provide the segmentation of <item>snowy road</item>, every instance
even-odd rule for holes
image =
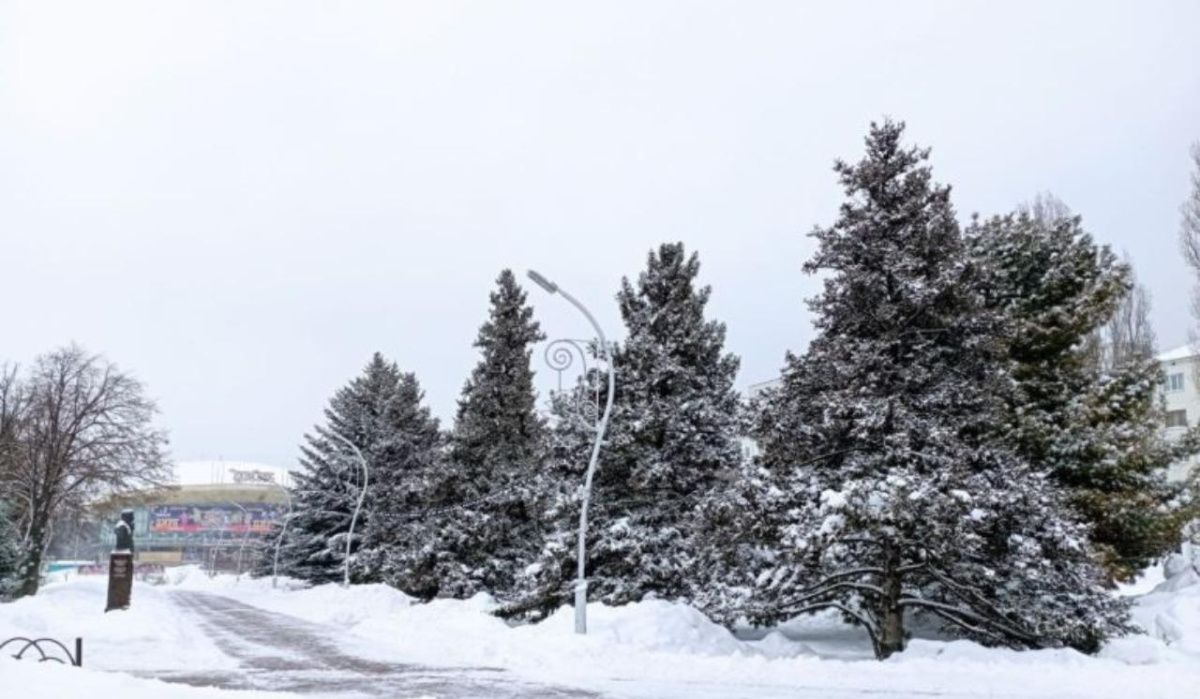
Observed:
[[[599,696],[585,691],[527,683],[499,669],[435,667],[369,660],[348,653],[336,640],[343,632],[338,628],[314,624],[294,617],[261,609],[218,594],[174,590],[168,597],[184,613],[190,616],[221,650],[239,662],[237,670],[208,670],[137,673],[171,682],[224,688],[282,691],[327,697],[406,697],[572,699]]]

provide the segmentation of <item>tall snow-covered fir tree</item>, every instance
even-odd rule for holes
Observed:
[[[500,612],[501,616],[537,619],[545,617],[572,599],[576,570],[580,504],[586,469],[594,442],[600,410],[595,390],[605,379],[593,370],[571,388],[552,392],[550,398],[550,418],[547,433],[546,466],[542,476],[537,482],[536,507],[539,517],[541,549],[535,561],[521,571],[511,600]],[[588,362],[596,366],[594,350]],[[592,526],[593,538],[598,528]]]
[[[369,465],[370,484],[352,541],[352,577],[356,582],[379,581],[385,574],[385,558],[409,543],[386,541],[387,528],[374,525],[372,511],[402,512],[410,503],[408,489],[417,485],[438,447],[437,424],[419,404],[421,393],[414,376],[403,372],[377,352],[361,374],[336,392],[325,411],[326,422],[305,436],[299,472],[295,473],[292,491],[293,515],[288,525],[280,555],[280,572],[316,583],[339,580],[345,560],[346,537],[363,482],[361,467],[352,450],[333,434],[341,435],[359,449]],[[365,538],[377,549],[369,551],[360,550]],[[406,498],[399,503],[391,500],[400,495]]]
[[[911,613],[937,620],[948,632],[985,643],[1029,647],[1064,644],[1091,651],[1107,636],[1127,630],[1127,605],[1105,593],[1101,572],[1092,562],[1086,530],[1073,521],[1054,482],[1011,452],[988,441],[997,410],[996,387],[1004,378],[994,315],[977,299],[978,288],[950,202],[949,189],[932,183],[927,151],[902,146],[903,124],[888,121],[870,126],[864,159],[854,165],[838,162],[835,169],[848,197],[834,226],[813,232],[819,248],[804,270],[825,273],[824,292],[810,302],[818,334],[803,356],[789,355],[781,386],[767,399],[754,431],[761,449],[756,477],[758,512],[749,517],[765,562],[755,579],[748,615],[757,622],[775,622],[798,614],[832,609],[866,630],[880,659],[904,649]]]
[[[1091,538],[1111,580],[1128,580],[1177,544],[1180,513],[1174,507],[1179,491],[1165,481],[1166,465],[1195,451],[1200,439],[1195,433],[1172,445],[1162,437],[1163,409],[1158,391],[1162,373],[1153,355],[1152,340],[1118,337],[1130,330],[1119,316],[1131,314],[1130,304],[1137,300],[1131,269],[1089,236],[1064,205],[1041,205],[1016,215],[993,218],[971,226],[967,235],[974,263],[978,266],[984,303],[1001,315],[1007,355],[1005,405],[995,435],[1027,461],[1049,470],[1054,479],[1067,489],[1072,507],[1091,528]]]
[[[482,355],[463,389],[450,442],[450,462],[433,487],[431,506],[449,509],[432,519],[438,531],[435,574],[439,582],[438,596],[465,597],[484,590],[502,597],[512,593],[518,573],[533,560],[540,546],[538,516],[534,506],[544,455],[545,425],[537,413],[531,361],[532,345],[544,338],[526,296],[509,269],[500,273],[495,291],[491,292],[489,317],[480,330],[475,343]]]
[[[986,303],[1002,311],[1008,325],[1007,350],[1011,363],[1009,372],[1018,389],[1006,396],[1011,407],[1010,441],[1024,457],[1035,463],[1052,463],[1053,452],[1077,416],[1064,409],[1085,392],[1090,382],[1088,337],[1109,319],[1126,289],[1126,271],[1107,248],[1099,246],[1080,227],[1079,220],[1064,213],[1037,216],[1024,212],[1014,216],[997,217],[970,227],[967,232],[973,258],[982,271],[980,282]]]
[[[697,254],[687,252],[682,243],[663,244],[648,255],[647,266],[634,283],[625,278],[618,299],[628,338],[613,353],[617,376],[616,396],[608,434],[594,482],[587,547],[589,598],[616,605],[653,596],[682,600],[696,596],[697,564],[715,542],[700,536],[707,499],[731,481],[740,463],[738,396],[732,387],[740,361],[724,350],[725,326],[704,316],[711,288],[695,284],[701,266]],[[554,592],[559,605],[568,599],[575,555],[574,543],[579,511],[579,487],[583,481],[592,435],[570,420],[558,420],[554,443],[572,500],[553,510],[559,524],[533,571],[540,577],[542,592]]]
[[[375,436],[363,452],[372,467],[372,479],[367,500],[370,506],[363,536],[359,577],[365,581],[382,581],[415,597],[428,599],[436,595],[437,581],[430,578],[435,537],[423,513],[429,507],[430,489],[445,465],[444,439],[437,420],[423,403],[424,396],[414,373],[397,373],[394,365],[387,368],[387,377],[398,377],[394,384],[390,380],[391,397],[378,403],[379,412],[370,414]]]

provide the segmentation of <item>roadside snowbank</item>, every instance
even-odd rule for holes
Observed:
[[[624,646],[639,650],[702,655],[746,655],[765,654],[760,644],[738,640],[725,628],[713,622],[697,610],[684,604],[658,600],[652,600],[616,607],[594,604],[588,606],[589,635],[600,645]],[[540,624],[519,629],[544,642],[551,643],[574,637],[574,608],[565,606]]]
[[[185,668],[194,665],[215,668],[226,668],[236,666],[169,603],[162,588],[135,581],[131,609],[104,613],[107,578],[97,577],[76,577],[70,581],[48,584],[35,596],[0,605],[0,637],[24,636],[55,638],[70,647],[75,637],[84,638],[84,667],[106,670],[147,670],[147,658],[154,658],[154,669]]]
[[[1134,610],[1134,621],[1152,637],[1174,650],[1192,657],[1194,662],[1200,665],[1200,550],[1191,545],[1185,545],[1182,553],[1171,556],[1164,565],[1165,579],[1149,593],[1138,598]]]
[[[84,638],[82,669],[51,662],[39,663],[31,650],[21,662],[8,658],[13,646],[0,655],[0,697],[18,696],[24,699],[70,699],[93,696],[138,699],[197,699],[201,697],[225,696],[249,699],[277,695],[221,692],[210,689],[199,689],[102,671],[137,671],[183,669],[195,667],[218,669],[237,667],[235,662],[222,653],[168,602],[163,589],[135,581],[131,609],[105,613],[106,581],[105,577],[77,577],[45,585],[37,596],[0,605],[0,640],[15,636],[55,638],[73,649],[73,638]]]
[[[740,639],[687,605],[655,600],[617,607],[589,604],[589,634],[580,637],[573,632],[573,609],[564,607],[540,624],[514,627],[489,614],[496,604],[484,594],[468,600],[438,600],[421,605],[386,587],[326,585],[302,590],[272,590],[269,582],[219,578],[188,582],[253,604],[314,621],[348,626],[355,634],[347,642],[356,654],[426,664],[500,667],[532,680],[579,686],[624,697],[789,697],[802,687],[818,696],[839,696],[865,692],[890,696],[941,693],[956,696],[969,691],[1002,696],[1057,697],[1137,697],[1153,686],[1156,697],[1191,697],[1200,683],[1200,664],[1186,652],[1188,645],[1160,636],[1140,635],[1114,641],[1097,658],[1062,649],[1023,652],[988,648],[966,641],[914,640],[907,651],[882,664],[871,660],[863,634],[830,616],[801,618],[752,640]],[[1160,627],[1173,623],[1189,628],[1178,637],[1187,640],[1200,633],[1200,620],[1190,617],[1200,585],[1175,576],[1138,601],[1138,615],[1161,616]]]
[[[123,699],[283,699],[297,695],[277,693],[243,692],[228,692],[210,688],[198,688],[133,677],[125,674],[101,672],[50,663],[39,663],[25,660],[17,661],[7,657],[0,657],[0,696],[28,699],[73,699],[87,697],[111,697]]]
[[[85,638],[85,672],[60,677],[90,677],[89,669],[155,670],[170,667],[225,669],[233,662],[208,642],[205,632],[168,599],[171,589],[207,591],[330,627],[329,639],[355,655],[394,662],[504,668],[524,679],[589,688],[617,697],[763,698],[806,696],[851,696],[866,693],[888,698],[919,695],[1095,698],[1193,697],[1200,680],[1200,575],[1176,565],[1164,582],[1136,601],[1135,617],[1150,633],[1116,640],[1093,658],[1066,649],[1025,652],[986,648],[966,641],[913,640],[908,650],[883,663],[872,661],[863,634],[831,616],[806,617],[741,639],[687,605],[655,600],[618,607],[589,604],[589,633],[582,637],[573,633],[573,610],[565,607],[540,624],[513,627],[490,614],[496,604],[484,594],[468,600],[438,600],[422,605],[383,585],[306,587],[284,578],[274,590],[269,579],[209,578],[195,568],[173,570],[166,586],[136,585],[132,610],[104,615],[103,579],[80,579],[48,585],[37,598],[0,606],[0,632]],[[192,690],[121,677],[113,688],[129,695],[190,699]],[[71,671],[75,668],[36,670],[0,665],[0,695],[29,681],[29,673]],[[43,696],[84,696],[71,685]],[[82,680],[91,689],[102,685]]]
[[[381,584],[355,585],[348,591],[335,584],[331,584],[309,587],[303,582],[283,577],[278,578],[278,588],[273,587],[271,578],[236,577],[231,575],[208,576],[198,566],[186,566],[171,570],[166,580],[172,588],[208,592],[227,595],[262,608],[299,617],[315,623],[351,626],[358,624],[373,616],[388,615],[412,605],[413,599],[393,588]]]

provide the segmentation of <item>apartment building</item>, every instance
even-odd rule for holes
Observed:
[[[1200,354],[1189,344],[1161,354],[1158,358],[1163,371],[1162,392],[1166,406],[1164,430],[1168,438],[1178,438],[1188,427],[1196,425],[1200,418],[1200,386],[1197,381],[1200,376]],[[1173,480],[1183,480],[1200,464],[1200,458],[1193,457],[1188,460],[1175,463],[1169,467],[1168,476]]]

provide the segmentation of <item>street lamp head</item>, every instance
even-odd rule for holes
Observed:
[[[534,270],[528,270],[527,275],[530,279],[549,293],[553,294],[558,292],[558,286]]]

